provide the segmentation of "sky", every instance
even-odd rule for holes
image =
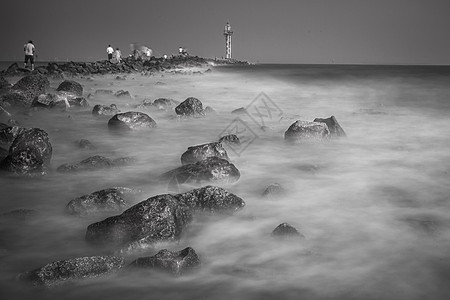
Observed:
[[[164,0],[19,0],[3,0],[0,16],[1,39],[0,61],[23,60],[23,46],[29,39],[34,41],[38,61],[60,60],[89,61],[105,59],[108,44],[121,49],[123,55],[130,54],[130,43],[140,43],[153,49],[156,56],[176,54],[179,46],[185,47],[190,54],[210,58],[225,56],[225,38],[222,33],[228,20],[232,27],[233,58],[252,62],[267,63],[418,64],[450,64],[450,0],[236,0],[221,1],[213,0],[192,0],[186,1]]]

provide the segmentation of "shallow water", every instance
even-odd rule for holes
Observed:
[[[450,69],[441,67],[269,66],[219,68],[204,76],[172,75],[146,77],[129,74],[126,81],[116,81],[114,76],[75,79],[83,85],[86,95],[98,89],[127,90],[134,96],[131,100],[104,97],[90,100],[91,105],[116,103],[122,111],[134,110],[143,99],[170,98],[181,101],[192,95],[217,112],[203,119],[177,120],[172,112],[147,112],[159,124],[157,129],[120,135],[111,133],[107,127],[108,117],[96,118],[91,115],[91,110],[40,112],[15,117],[24,126],[43,128],[48,132],[53,146],[52,171],[45,178],[23,179],[2,174],[0,212],[21,208],[35,209],[40,213],[29,220],[8,220],[2,223],[0,243],[0,277],[2,293],[18,299],[96,299],[100,298],[119,299],[274,299],[449,299],[448,281],[450,276],[449,161],[450,131],[447,124],[450,111]],[[203,263],[201,271],[176,280],[154,272],[121,273],[47,291],[32,289],[13,281],[17,274],[60,259],[108,253],[107,249],[98,249],[85,243],[84,236],[88,225],[105,217],[75,217],[64,214],[64,207],[73,198],[113,186],[133,187],[144,191],[135,203],[157,194],[168,193],[168,186],[155,180],[159,175],[179,166],[181,154],[190,146],[217,140],[222,133],[232,132],[233,124],[246,131],[237,135],[248,141],[243,148],[227,148],[228,154],[241,173],[240,181],[225,188],[243,198],[247,206],[233,217],[198,216],[178,244],[160,245],[138,255],[149,256],[164,248],[179,250],[189,245],[195,249]],[[347,138],[321,143],[289,145],[284,142],[284,132],[296,120],[310,120],[335,116],[347,134]],[[112,158],[134,155],[139,163],[124,168],[74,174],[58,174],[55,168],[64,163],[74,163],[93,155],[102,155]],[[307,238],[282,242],[270,238],[271,231],[283,221],[293,225]],[[265,199],[260,196],[268,184],[279,182],[289,193],[276,199]],[[239,107],[258,108],[266,117],[230,114]],[[75,142],[88,138],[97,148],[92,150],[79,149]],[[273,110],[269,113],[260,105],[262,97]],[[51,81],[51,87],[56,88],[60,81]]]

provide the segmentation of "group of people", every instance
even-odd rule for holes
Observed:
[[[117,47],[114,51],[113,47],[110,46],[112,45],[108,45],[107,49],[106,49],[108,60],[113,63],[120,63],[121,61],[121,51]]]

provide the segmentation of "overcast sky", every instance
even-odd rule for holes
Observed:
[[[214,0],[190,0],[186,1],[164,0],[155,1],[149,0],[3,0],[1,7],[0,27],[2,31],[0,47],[0,60],[23,60],[23,45],[30,39],[34,41],[39,61],[59,59],[79,61],[105,59],[107,44],[120,48],[125,56],[130,53],[130,43],[136,42],[149,46],[158,55],[177,53],[179,46],[185,46],[190,54],[206,57],[221,57],[225,55],[225,41],[222,30],[229,19],[233,30],[233,58],[256,62],[279,63],[333,63],[408,64],[450,64],[450,0],[237,0],[220,1]]]

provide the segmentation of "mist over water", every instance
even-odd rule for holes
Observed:
[[[171,75],[147,77],[128,75],[126,81],[118,81],[111,76],[75,80],[82,84],[86,95],[98,89],[127,90],[134,96],[131,100],[104,97],[90,100],[91,109],[76,111],[39,111],[15,117],[23,127],[40,127],[48,132],[53,148],[52,169],[47,177],[27,179],[2,174],[0,181],[0,213],[21,208],[38,210],[38,214],[25,220],[2,218],[0,233],[0,288],[9,298],[26,299],[154,299],[448,299],[450,295],[450,229],[449,205],[450,185],[450,131],[447,126],[450,109],[450,69],[442,67],[360,66],[288,66],[265,65],[243,68],[220,68],[205,76]],[[181,165],[180,156],[190,146],[214,141],[239,117],[231,111],[249,105],[262,91],[283,112],[264,119],[264,129],[247,115],[238,115],[248,130],[243,135],[251,134],[254,139],[244,150],[227,147],[228,155],[241,173],[240,180],[226,189],[244,199],[246,207],[232,217],[198,215],[178,243],[160,245],[142,252],[137,256],[150,256],[162,249],[180,250],[187,246],[194,248],[202,262],[202,270],[179,279],[148,271],[115,274],[92,280],[86,280],[52,290],[35,290],[14,281],[16,274],[40,267],[52,261],[82,256],[110,254],[109,249],[97,249],[84,241],[87,225],[110,216],[75,217],[64,214],[64,208],[71,199],[116,185],[143,190],[134,203],[168,192],[168,186],[157,181],[158,176]],[[92,117],[92,105],[114,103],[123,111],[131,111],[146,98],[154,100],[161,97],[182,101],[195,96],[217,113],[201,119],[176,120],[174,112],[146,112],[159,124],[155,130],[116,134],[107,130],[108,117]],[[315,118],[335,116],[348,138],[294,145],[284,143],[284,131],[297,120],[311,121]],[[138,163],[121,168],[74,174],[58,174],[55,168],[64,163],[75,163],[93,155],[112,157],[134,156]],[[280,241],[269,236],[273,229],[285,221],[295,227],[306,237],[296,240]],[[288,191],[286,195],[271,199],[260,197],[265,188],[276,181]],[[77,146],[79,139],[89,139],[97,148],[84,151]],[[60,81],[51,81],[51,87],[56,88]]]

